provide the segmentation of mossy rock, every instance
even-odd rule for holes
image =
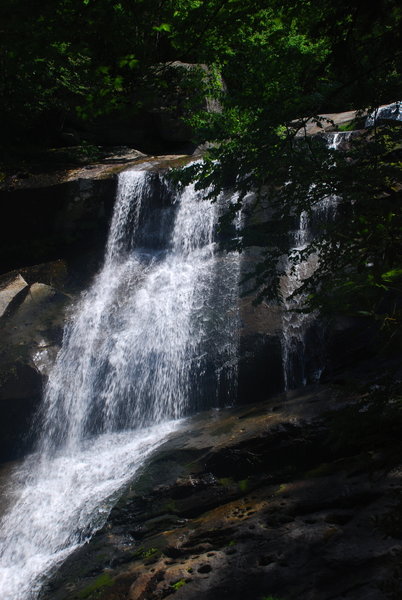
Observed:
[[[113,586],[114,580],[109,573],[103,573],[93,582],[87,586],[78,593],[78,598],[83,600],[91,598],[96,598],[103,591],[107,588]]]

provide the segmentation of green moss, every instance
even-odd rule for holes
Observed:
[[[150,548],[143,552],[143,558],[147,559],[153,557],[160,552],[159,551],[157,548]]]
[[[238,484],[240,491],[244,493],[248,491],[249,489],[249,479],[239,480]]]
[[[220,484],[221,485],[225,487],[233,486],[234,482],[233,478],[229,477],[225,477],[227,478],[221,478],[218,480]]]
[[[85,599],[91,597],[95,593],[100,591],[104,588],[113,586],[114,580],[108,573],[104,573],[98,577],[95,581],[79,592],[78,597],[81,599]]]
[[[140,560],[145,560],[153,557],[157,555],[161,551],[157,548],[149,548],[147,549],[143,547],[141,547],[133,553],[132,558],[135,560],[142,559]]]
[[[140,547],[139,549],[132,553],[131,558],[134,560],[138,560],[136,559],[142,558],[142,556],[144,552],[144,549],[141,545],[141,549]]]
[[[356,129],[356,125],[354,120],[353,120],[346,123],[339,125],[338,126],[338,131],[352,131]]]
[[[169,513],[175,513],[177,510],[176,502],[175,501],[171,499],[170,501],[165,504],[164,503],[163,510]]]
[[[288,489],[288,484],[280,484],[278,488],[274,493],[275,495],[279,495],[286,492]]]
[[[175,591],[179,590],[182,587],[186,584],[186,581],[183,579],[181,579],[171,585],[171,588]]]

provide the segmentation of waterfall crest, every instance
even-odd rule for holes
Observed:
[[[208,328],[208,319],[204,309],[214,288],[215,244],[214,237],[219,205],[204,202],[191,185],[182,192],[175,205],[150,211],[145,199],[150,195],[155,174],[144,171],[125,172],[120,179],[117,202],[110,230],[104,266],[93,285],[83,297],[66,331],[63,346],[49,380],[43,407],[42,448],[52,451],[62,443],[74,448],[90,433],[127,429],[182,416],[188,406],[192,372]],[[163,230],[156,231],[159,213],[164,213],[161,222]],[[144,236],[138,229],[139,219],[148,234]],[[158,183],[166,191],[167,183],[159,179]]]
[[[150,454],[177,425],[177,419],[200,407],[216,405],[220,385],[227,396],[231,394],[230,384],[236,371],[238,316],[235,308],[239,270],[238,253],[217,254],[216,228],[222,203],[229,199],[210,204],[191,184],[178,194],[160,174],[144,171],[127,171],[120,175],[117,197],[102,269],[75,307],[65,330],[62,347],[50,376],[37,422],[39,437],[37,452],[26,460],[15,476],[11,491],[11,507],[1,523],[0,564],[0,595],[3,600],[30,600],[36,598],[44,578],[69,554],[102,526],[118,493]]]

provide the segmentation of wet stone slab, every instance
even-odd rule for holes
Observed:
[[[188,420],[154,454],[114,507],[105,526],[67,561],[43,589],[41,600],[77,600],[81,598],[104,600],[157,600],[168,597],[186,600],[256,599],[271,597],[280,600],[320,599],[381,600],[398,597],[397,563],[402,553],[402,529],[397,525],[402,484],[399,453],[385,457],[371,445],[371,453],[363,453],[363,445],[356,450],[347,444],[341,449],[334,444],[332,422],[346,418],[351,405],[359,400],[338,390],[319,387],[286,397],[282,396],[258,405],[205,413]]]

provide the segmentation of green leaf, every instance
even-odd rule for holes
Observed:
[[[162,24],[158,26],[154,26],[153,29],[154,31],[161,32],[165,31],[166,32],[170,32],[171,30],[171,25],[167,23],[162,23]]]
[[[386,272],[381,275],[381,279],[384,281],[388,282],[392,282],[393,280],[398,278],[402,276],[402,268],[397,268]]]

